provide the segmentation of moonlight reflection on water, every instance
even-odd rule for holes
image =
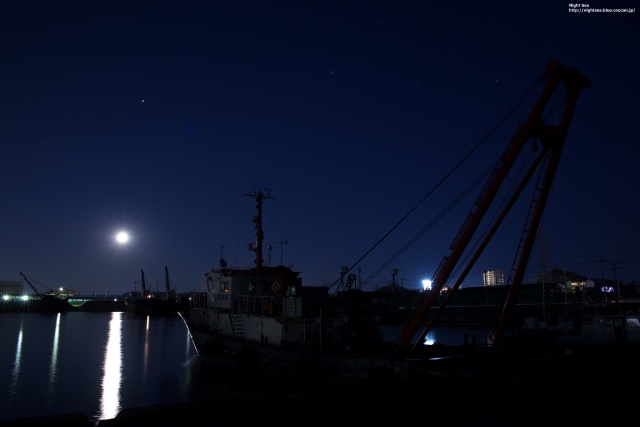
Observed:
[[[100,404],[100,419],[104,419],[115,418],[121,408],[120,405],[120,395],[122,364],[121,332],[122,324],[122,312],[113,312],[111,320],[109,324],[109,330],[103,369],[102,394]]]

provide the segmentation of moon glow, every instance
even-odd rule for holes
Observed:
[[[129,237],[128,233],[124,231],[121,231],[117,233],[116,237],[116,241],[120,244],[122,245],[127,243],[129,239]]]

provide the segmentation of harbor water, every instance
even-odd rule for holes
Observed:
[[[0,317],[0,394],[0,423],[5,420],[75,413],[83,413],[93,422],[114,418],[123,409],[228,397],[240,397],[251,395],[252,391],[244,385],[230,380],[221,373],[203,369],[180,316],[142,316],[119,312],[94,313],[86,312],[48,313],[3,313]]]
[[[114,419],[121,410],[158,405],[222,398],[256,396],[264,394],[263,389],[210,368],[198,356],[180,316],[143,316],[120,312],[67,312],[50,314],[34,313],[3,313],[0,317],[0,393],[0,421],[62,414],[81,413],[96,424],[101,420]],[[454,328],[438,327],[427,335],[426,342],[459,345],[466,341],[485,343],[488,335],[484,329],[462,331]],[[381,331],[392,340],[399,330],[399,326]]]

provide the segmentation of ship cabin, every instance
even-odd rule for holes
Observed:
[[[252,313],[270,316],[297,317],[311,316],[320,311],[321,307],[328,302],[328,287],[303,287],[299,272],[294,271],[289,267],[279,265],[274,267],[250,268],[232,268],[222,267],[205,274],[207,293],[206,307],[215,309],[228,311],[234,313]]]

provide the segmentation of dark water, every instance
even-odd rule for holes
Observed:
[[[114,418],[122,409],[217,398],[264,394],[264,390],[260,390],[203,365],[190,340],[186,327],[180,317],[142,316],[119,312],[109,313],[70,312],[57,314],[19,313],[4,313],[0,315],[0,420],[82,412],[92,421]],[[461,331],[454,328],[439,327],[426,337],[427,343],[462,344],[465,338],[485,344],[488,336],[485,328]],[[381,331],[392,339],[398,334],[399,326]]]
[[[108,313],[70,312],[57,314],[17,313],[2,313],[0,317],[0,420],[81,412],[93,421],[114,418],[121,409],[168,403],[184,402],[210,398],[246,395],[248,391],[211,372],[205,375],[181,317],[160,317],[139,316],[118,312]]]

